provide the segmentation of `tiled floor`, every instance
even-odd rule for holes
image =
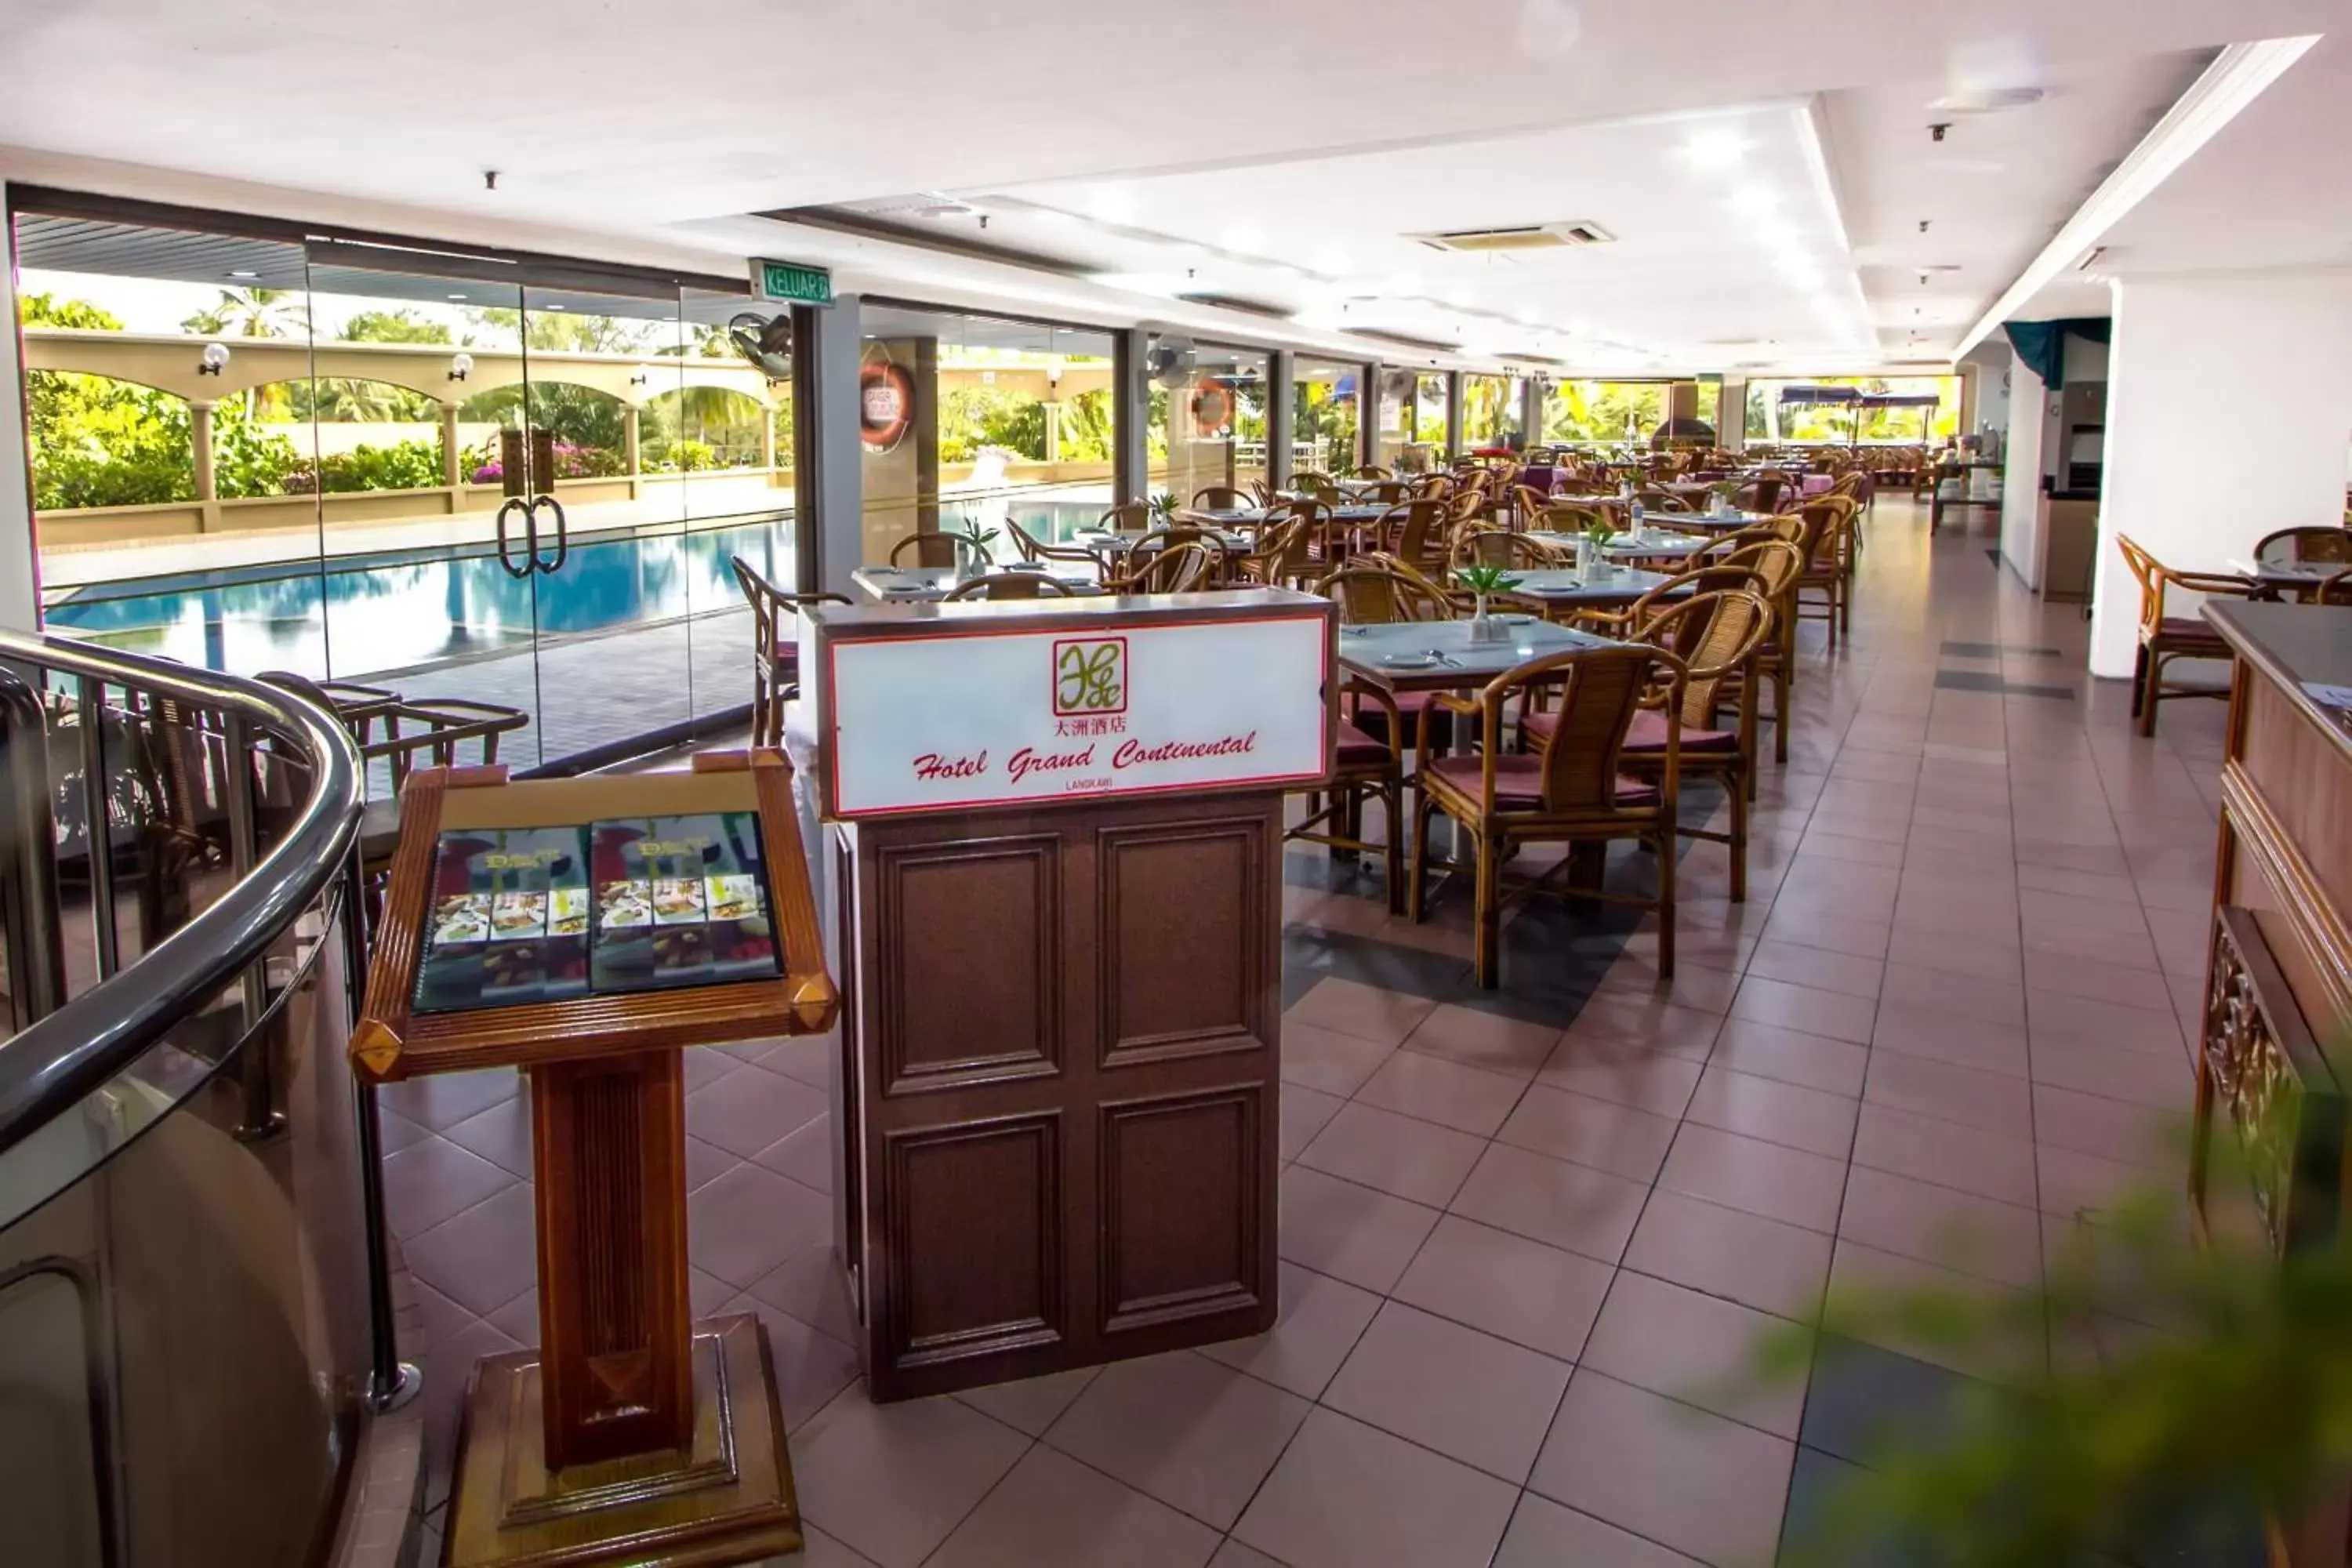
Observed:
[[[1814,1315],[1827,1289],[1870,1279],[1927,1279],[1988,1294],[2036,1286],[2051,1248],[2142,1173],[2175,1176],[2161,1123],[2186,1106],[2213,839],[2220,704],[2169,703],[2158,742],[2133,738],[2118,690],[2083,677],[2080,611],[2042,605],[1988,563],[1982,533],[1927,536],[1923,511],[1890,498],[1872,516],[1853,635],[1831,656],[1810,626],[1789,764],[1766,773],[1746,905],[1729,904],[1720,848],[1685,852],[1680,973],[1657,984],[1653,931],[1628,919],[1531,907],[1507,927],[1503,991],[1475,991],[1458,897],[1420,926],[1388,917],[1373,871],[1290,858],[1280,1326],[1263,1339],[941,1399],[877,1407],[863,1397],[829,1249],[823,1050],[807,1043],[691,1053],[690,1216],[697,1307],[757,1310],[771,1328],[814,1564],[1444,1565],[1760,1563],[1881,1422],[1927,1423],[1959,1374],[2017,1370],[1929,1364],[1922,1346],[1843,1344],[1801,1384],[1761,1386],[1748,1374],[1758,1337]],[[430,1080],[387,1094],[393,1224],[419,1283],[436,1506],[445,1495],[450,1420],[467,1364],[534,1337],[525,1114],[511,1077]]]

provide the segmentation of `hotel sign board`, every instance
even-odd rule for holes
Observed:
[[[1270,606],[1264,616],[1192,619],[1171,613],[1100,616],[1102,626],[1074,629],[1066,615],[1049,629],[999,617],[909,623],[901,635],[824,636],[814,650],[820,676],[815,709],[828,816],[856,818],[1170,792],[1309,787],[1328,775],[1333,734],[1328,692],[1333,629],[1326,605]]]
[[[751,261],[751,282],[759,297],[764,300],[814,305],[830,305],[834,300],[831,276],[827,268],[776,260],[755,258]]]

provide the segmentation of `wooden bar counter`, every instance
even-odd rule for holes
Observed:
[[[806,699],[794,717],[830,830],[823,863],[843,994],[835,1148],[841,1251],[862,1325],[864,1366],[877,1401],[933,1394],[1260,1332],[1275,1322],[1284,795],[1328,777],[1332,746],[1333,606],[1278,589],[1177,596],[814,608],[803,630]]]
[[[2278,1250],[2339,1244],[2344,1194],[2352,1173],[2346,1155],[2342,1089],[2352,1079],[2352,608],[2237,602],[2208,604],[2204,613],[2235,651],[2205,1007],[2198,1059],[2197,1122],[2189,1184],[2198,1234],[2245,1237]],[[2272,1563],[2343,1564],[2352,1535],[2352,1488],[2341,1488],[2302,1520],[2271,1521]],[[2249,1192],[2207,1181],[2212,1141],[2225,1136],[2235,1142],[2248,1167]]]

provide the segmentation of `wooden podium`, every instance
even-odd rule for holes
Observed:
[[[829,1029],[836,1011],[792,799],[792,767],[780,751],[698,757],[692,773],[509,783],[504,767],[438,769],[411,775],[402,799],[402,833],[351,1058],[369,1083],[499,1065],[530,1077],[541,1346],[479,1363],[465,1398],[443,1562],[451,1568],[501,1564],[720,1564],[752,1562],[799,1549],[802,1536],[765,1331],[751,1314],[693,1322],[688,1298],[681,1048]]]

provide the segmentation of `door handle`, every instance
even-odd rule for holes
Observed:
[[[531,523],[530,541],[532,568],[551,575],[562,569],[568,558],[568,526],[564,510],[554,497],[543,494],[530,501],[528,514]],[[552,558],[542,560],[539,555],[536,529],[536,517],[542,505],[552,511],[555,522],[556,547]]]
[[[530,503],[520,497],[510,497],[503,500],[497,513],[497,544],[499,565],[511,575],[519,579],[529,576],[535,566],[537,552],[535,522]],[[509,550],[508,531],[509,515],[518,511],[523,515],[530,554],[528,561],[518,563]]]

